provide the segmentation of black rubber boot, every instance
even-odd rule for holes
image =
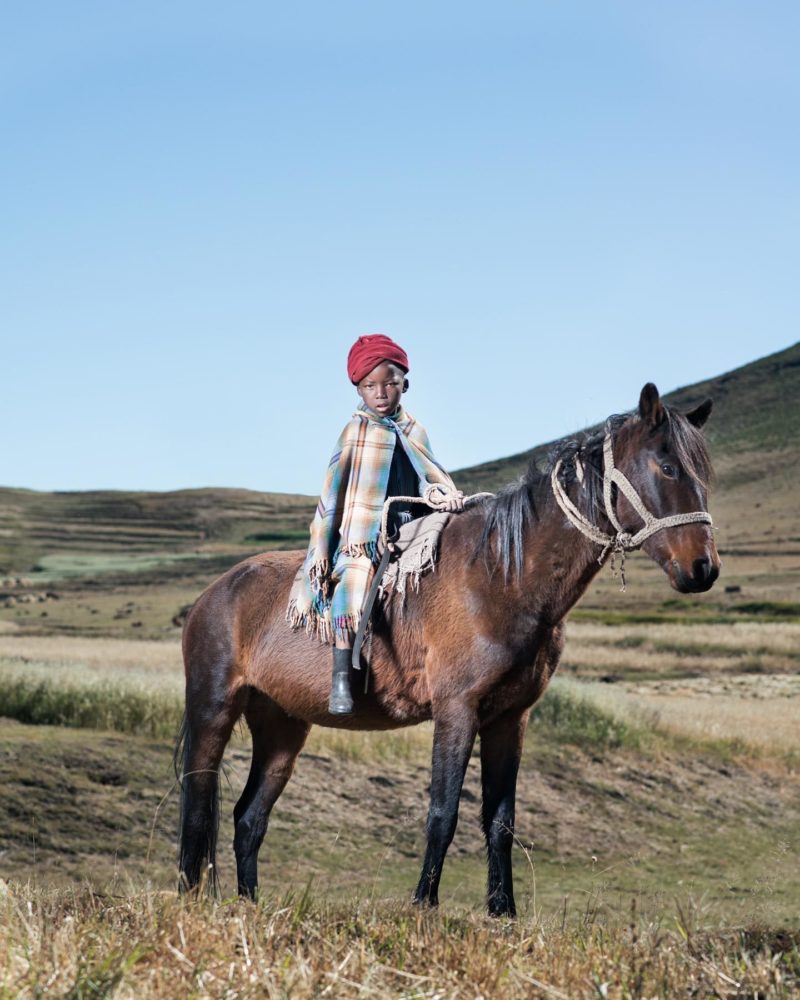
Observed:
[[[332,682],[329,703],[329,713],[339,715],[350,714],[353,710],[353,702],[350,689],[349,673],[352,649],[333,648],[333,665]]]

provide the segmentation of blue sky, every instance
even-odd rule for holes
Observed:
[[[681,2],[356,3],[103,2],[23,4],[4,12],[0,88],[2,224],[0,230],[1,484],[39,489],[168,489],[209,485],[317,493],[333,443],[356,402],[343,368],[349,344],[362,332],[387,332],[407,348],[413,365],[407,407],[427,426],[439,458],[452,469],[516,452],[635,405],[642,383],[652,379],[664,391],[728,370],[797,341],[800,226],[800,70],[796,54],[800,9],[795,3]]]

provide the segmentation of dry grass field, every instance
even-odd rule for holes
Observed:
[[[270,899],[258,905],[229,901],[217,904],[189,904],[150,890],[131,896],[97,895],[86,888],[43,892],[10,888],[0,892],[2,967],[0,985],[3,996],[26,997],[44,996],[141,998],[167,1000],[191,997],[317,997],[434,998],[618,998],[643,997],[790,998],[800,982],[799,934],[758,929],[710,933],[702,928],[702,914],[688,906],[671,917],[631,910],[621,931],[611,935],[588,903],[578,920],[536,915],[513,923],[492,921],[477,915],[427,913],[405,904],[350,898],[338,903],[322,903],[306,892]]]
[[[800,624],[738,622],[731,624],[641,624],[607,625],[577,620],[570,624],[559,684],[573,680],[568,690],[630,723],[672,734],[724,741],[786,755],[800,750]],[[0,633],[0,679],[6,684],[23,679],[31,684],[70,689],[98,687],[163,696],[175,704],[182,695],[183,671],[179,642],[29,635],[9,630]],[[338,737],[344,754],[346,744],[359,736]]]
[[[584,695],[606,710],[666,732],[703,740],[724,740],[767,753],[800,756],[800,624],[741,622],[730,624],[659,625],[629,624],[618,627],[577,621],[569,627],[569,640],[562,665],[567,675],[595,681],[581,684]]]

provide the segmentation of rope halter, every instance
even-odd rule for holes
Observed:
[[[713,524],[711,516],[707,511],[674,514],[658,518],[647,509],[633,486],[627,478],[614,464],[612,435],[607,431],[603,446],[603,495],[606,514],[617,532],[613,535],[607,534],[586,518],[572,502],[558,477],[562,464],[561,458],[557,461],[551,473],[551,485],[558,504],[571,523],[587,537],[603,548],[597,560],[602,566],[610,552],[612,559],[611,564],[614,571],[614,557],[619,552],[621,559],[621,589],[625,591],[624,562],[625,553],[640,548],[644,541],[661,530],[690,523],[702,523]],[[635,534],[625,531],[617,517],[612,498],[612,484],[616,486],[625,496],[645,525]],[[583,481],[582,468],[578,469],[580,462],[576,459],[576,472],[579,482]]]

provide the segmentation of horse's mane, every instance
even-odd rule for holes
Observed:
[[[519,577],[523,567],[525,533],[528,526],[539,521],[542,511],[552,502],[551,473],[560,460],[559,480],[568,489],[576,482],[580,465],[583,477],[580,504],[583,513],[595,523],[605,514],[603,494],[603,443],[608,430],[614,435],[626,423],[640,420],[638,412],[610,416],[604,426],[583,435],[559,441],[550,452],[543,469],[533,457],[524,475],[481,504],[486,513],[483,529],[472,555],[472,562],[482,555],[489,570],[501,569],[507,581],[513,570]],[[711,462],[703,434],[680,411],[664,406],[666,417],[666,441],[685,473],[706,489],[712,476]]]

